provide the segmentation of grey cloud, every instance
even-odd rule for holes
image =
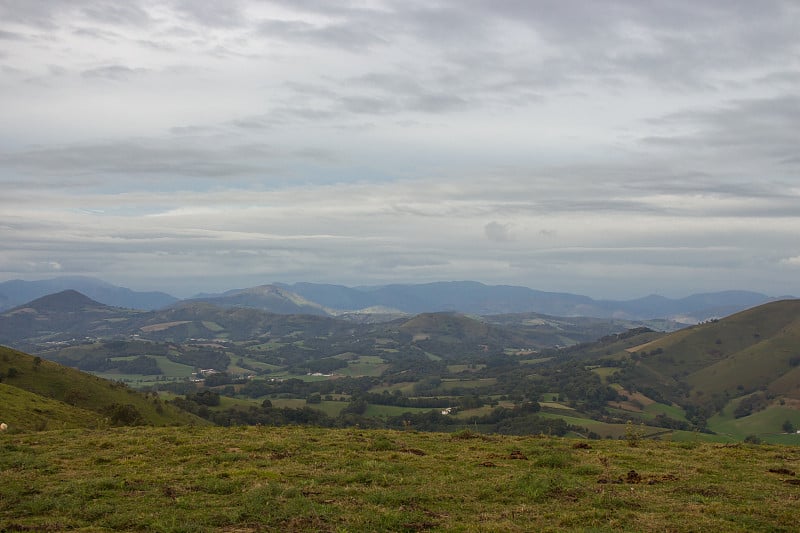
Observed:
[[[227,0],[223,2],[215,0],[180,0],[172,2],[172,7],[189,20],[203,26],[212,27],[237,27],[245,25],[246,19],[243,9],[244,3],[239,0]]]
[[[147,11],[135,2],[101,1],[94,2],[82,9],[83,14],[90,18],[100,22],[116,25],[130,25],[140,27],[148,26],[152,23],[152,19]]]
[[[85,78],[96,78],[114,81],[124,81],[129,79],[130,77],[143,74],[148,72],[148,69],[138,68],[132,68],[122,65],[108,65],[85,70],[80,75]]]
[[[490,241],[499,242],[504,242],[512,240],[512,238],[509,224],[503,224],[496,221],[492,221],[485,225],[484,228],[485,235]]]
[[[282,39],[292,42],[300,42],[325,47],[332,46],[352,52],[361,52],[375,45],[386,43],[385,39],[373,33],[363,26],[352,24],[344,24],[340,23],[324,25],[316,25],[300,21],[268,20],[259,23],[259,32],[263,37]]]
[[[229,124],[237,128],[247,130],[266,130],[290,123],[297,122],[315,122],[326,121],[338,118],[342,118],[342,112],[328,109],[321,109],[310,107],[305,107],[289,104],[289,105],[277,107],[269,113],[265,114],[243,117],[233,120]]]
[[[3,30],[0,30],[0,40],[25,40],[26,36],[16,32],[12,32]]]
[[[408,107],[413,110],[429,113],[437,113],[465,109],[470,104],[467,100],[457,95],[442,93],[427,93],[412,98]]]
[[[46,29],[50,29],[55,27],[53,15],[62,9],[64,5],[69,5],[68,2],[60,1],[38,0],[0,0],[0,20],[10,22]]]
[[[114,42],[120,39],[120,35],[114,32],[109,31],[93,27],[80,27],[73,30],[73,35],[106,41],[107,42]]]
[[[383,114],[398,111],[397,103],[391,98],[382,98],[362,96],[353,96],[341,98],[339,103],[349,112],[369,114]]]
[[[791,94],[779,97],[732,101],[720,109],[687,111],[670,115],[650,122],[656,125],[691,125],[698,133],[666,136],[654,136],[643,139],[645,143],[673,149],[689,150],[693,152],[716,150],[720,156],[738,158],[756,156],[769,161],[791,165],[796,155],[800,140],[796,126],[800,123],[800,97]]]
[[[639,0],[589,1],[376,1],[282,0],[273,15],[262,2],[167,1],[157,5],[150,2],[0,0],[0,37],[6,45],[0,94],[6,127],[0,157],[2,251],[0,262],[19,269],[58,262],[66,272],[99,270],[152,283],[170,269],[181,283],[230,280],[323,279],[335,282],[459,277],[564,288],[582,278],[608,292],[636,283],[650,292],[665,284],[696,283],[732,283],[760,279],[793,293],[795,256],[798,213],[798,7],[796,2],[728,0],[649,2]],[[131,98],[129,108],[108,106],[109,116],[73,117],[102,98],[119,101],[147,81],[162,98]],[[49,85],[24,85],[24,78],[45,77]],[[753,257],[765,257],[767,264],[748,270]],[[475,248],[476,237],[493,240]],[[162,65],[186,65],[182,72]]]
[[[12,22],[41,29],[52,30],[64,25],[72,17],[81,17],[108,24],[142,26],[148,24],[151,20],[148,14],[137,1],[125,2],[118,2],[106,0],[85,0],[78,2],[67,0],[0,0],[0,20]]]
[[[162,175],[178,177],[215,177],[238,176],[270,169],[269,164],[259,159],[269,155],[269,151],[251,146],[212,149],[165,142],[138,142],[130,141],[95,145],[86,145],[52,148],[44,148],[22,152],[0,154],[0,167],[9,167],[26,172],[33,178],[60,175],[75,175],[79,176],[111,174],[124,175]]]

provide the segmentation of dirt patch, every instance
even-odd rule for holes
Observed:
[[[40,526],[42,525],[31,526],[13,523],[3,527],[5,528],[1,531],[33,531],[37,532],[44,531],[63,531],[63,525],[50,525]]]
[[[419,456],[423,456],[427,455],[423,450],[412,448],[405,448],[401,451],[408,453]]]
[[[288,452],[272,452],[270,455],[270,459],[275,460],[285,459],[291,456]]]
[[[577,442],[572,445],[573,450],[574,449],[591,449],[591,447],[588,443],[582,442]]]
[[[632,469],[624,476],[620,476],[613,478],[603,476],[598,479],[597,483],[602,484],[644,484],[653,485],[665,482],[676,481],[679,479],[677,475],[671,473],[658,475],[652,475],[644,476]]]
[[[786,468],[770,468],[767,472],[778,474],[792,476],[792,477],[796,476],[796,472],[793,471]]]
[[[608,402],[608,405],[614,407],[634,412],[642,412],[644,407],[656,403],[656,402],[643,394],[638,392],[631,392],[623,388],[621,388],[617,391],[620,396],[626,396],[628,399],[624,401],[617,401],[617,400]]]
[[[509,459],[516,460],[528,460],[528,457],[525,455],[519,450],[515,450],[510,453],[509,458]]]
[[[655,340],[643,344],[628,348],[624,350],[629,353],[633,353],[645,350],[648,347],[656,342]]]
[[[189,321],[176,321],[174,322],[169,322],[150,325],[139,328],[144,332],[154,332],[163,331],[170,328],[181,325],[189,323]]]

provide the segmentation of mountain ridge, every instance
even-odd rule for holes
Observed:
[[[757,292],[735,290],[695,294],[674,300],[657,294],[631,300],[596,300],[586,296],[568,293],[540,291],[526,287],[507,285],[487,285],[472,281],[449,281],[422,284],[349,287],[338,285],[306,283],[277,284],[329,309],[342,309],[339,301],[366,307],[377,306],[390,308],[412,314],[428,312],[453,311],[484,316],[491,315],[532,312],[561,317],[576,316],[638,320],[679,318],[687,324],[720,317],[776,299]]]
[[[734,290],[693,294],[682,298],[670,298],[655,294],[629,300],[594,299],[587,296],[562,292],[550,292],[512,285],[488,285],[473,281],[448,281],[417,284],[397,284],[352,287],[307,282],[266,284],[248,288],[233,289],[220,293],[201,293],[183,300],[158,292],[137,292],[92,278],[80,277],[64,277],[30,282],[15,280],[0,283],[0,312],[46,295],[69,289],[76,290],[102,304],[130,309],[149,310],[162,309],[185,301],[206,301],[217,305],[251,307],[282,314],[310,314],[328,316],[350,316],[355,320],[369,320],[364,317],[373,314],[393,315],[448,311],[482,316],[531,312],[561,317],[589,317],[634,320],[668,319],[689,324],[724,316],[771,301],[781,299],[750,291]]]

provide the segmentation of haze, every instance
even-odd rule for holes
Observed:
[[[311,281],[356,285],[466,279],[615,298],[635,297],[654,292],[670,296],[735,288],[782,294],[800,293],[800,4],[794,1],[440,1],[65,1],[0,0],[0,279],[87,275],[134,288],[164,290],[179,296],[278,281]]]

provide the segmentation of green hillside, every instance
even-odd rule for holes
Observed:
[[[645,441],[634,447],[617,440],[588,441],[547,437],[482,436],[466,431],[455,434],[287,427],[249,427],[117,428],[97,430],[64,430],[23,434],[0,434],[0,531],[159,531],[163,532],[348,531],[716,531],[796,531],[800,462],[800,448],[770,445],[763,446]]]
[[[3,395],[11,399],[2,403],[3,421],[14,427],[39,429],[46,427],[94,426],[101,420],[108,424],[137,424],[160,425],[207,423],[164,402],[156,397],[150,397],[122,385],[8,348],[0,346],[0,373],[2,377]],[[44,402],[41,406],[34,404]]]
[[[736,314],[721,320],[703,324],[673,333],[642,347],[638,353],[638,376],[656,377],[656,386],[674,401],[688,402],[693,404],[722,406],[731,398],[761,390],[794,398],[800,398],[800,381],[789,378],[789,374],[796,378],[800,357],[800,300],[787,300],[767,304]]]
[[[0,382],[0,422],[7,423],[12,432],[87,427],[100,427],[104,424],[100,413],[75,407],[60,401],[49,398]]]

